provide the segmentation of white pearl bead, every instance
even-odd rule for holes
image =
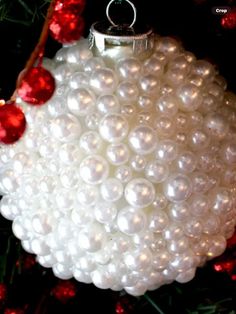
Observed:
[[[169,172],[168,166],[161,163],[155,160],[154,161],[150,161],[147,165],[145,170],[145,174],[147,179],[154,183],[159,183],[165,181],[168,176]]]
[[[90,78],[90,85],[93,89],[95,93],[100,94],[108,94],[113,93],[117,85],[117,77],[114,71],[108,68],[99,68],[101,69],[96,69],[92,74]]]
[[[118,143],[120,144],[112,144],[107,147],[107,149],[106,153],[110,163],[117,166],[120,165],[121,165],[127,162],[129,158],[129,151],[128,146],[122,143]]]
[[[89,114],[94,110],[95,106],[95,97],[93,93],[88,89],[83,87],[81,87],[70,91],[67,98],[67,105],[70,112],[75,115],[80,117],[81,116],[85,116]]]
[[[189,144],[193,150],[198,150],[196,151],[202,150],[208,147],[209,143],[209,138],[205,132],[199,129],[194,129],[189,135]]]
[[[85,63],[84,67],[84,71],[87,72],[92,72],[94,71],[105,67],[105,63],[103,59],[98,57],[95,57],[88,59]]]
[[[158,92],[160,88],[160,82],[158,78],[155,75],[151,74],[146,74],[140,78],[140,86],[142,91],[146,94],[152,95],[153,94]]]
[[[156,105],[160,112],[164,115],[169,116],[167,117],[172,117],[177,113],[179,105],[178,101],[174,96],[170,95],[165,95],[158,99],[158,100],[156,103]]]
[[[236,144],[233,142],[229,141],[228,143],[224,144],[221,150],[221,155],[224,162],[229,165],[235,165],[236,163]]]
[[[188,84],[190,83],[183,85],[182,85],[177,92],[177,95],[181,101],[179,104],[180,104],[180,108],[184,111],[188,112],[196,110],[200,105],[202,100],[201,94],[199,88],[192,84]]]
[[[98,184],[104,181],[108,175],[109,171],[109,167],[106,160],[101,156],[97,155],[92,155],[87,157],[81,162],[80,167],[80,175],[83,180],[87,183],[92,184]]]
[[[120,100],[125,103],[128,103],[137,101],[139,95],[139,91],[137,85],[131,81],[123,81],[118,85],[117,90],[117,94]]]
[[[97,107],[97,108],[102,114],[113,113],[118,113],[120,109],[120,105],[118,100],[116,96],[111,94],[109,96],[109,94],[107,95],[103,95],[99,96],[96,103]]]
[[[164,193],[167,199],[174,202],[179,202],[188,199],[191,194],[192,190],[192,185],[190,179],[186,176],[182,174],[178,173],[169,177],[164,183]]]
[[[114,178],[109,178],[103,182],[100,189],[101,190],[101,194],[104,200],[111,202],[115,202],[121,198],[123,194],[123,186],[121,182],[118,179]]]
[[[156,158],[162,162],[164,163],[167,162],[173,161],[177,156],[177,146],[175,142],[171,140],[164,140],[160,142],[159,142],[156,149]]]
[[[204,126],[207,133],[218,140],[220,140],[224,139],[227,134],[229,129],[229,125],[227,123],[226,119],[219,114],[215,113],[211,113],[207,115],[204,120]]]
[[[193,67],[191,71],[191,72],[204,78],[208,80],[212,78],[215,73],[215,71],[212,65],[208,62],[204,60],[198,60],[194,62]]]
[[[81,249],[90,252],[95,252],[101,249],[106,237],[105,233],[101,226],[95,223],[87,226],[79,232],[78,237],[78,244]]]
[[[134,58],[135,57],[132,57],[128,58],[124,58],[119,60],[117,64],[117,70],[119,75],[124,79],[130,80],[134,80],[138,79],[140,75],[141,65],[141,64],[138,59]]]
[[[83,133],[81,137],[80,138],[80,147],[85,153],[89,154],[98,153],[102,145],[102,141],[100,137],[96,132],[92,131],[88,131],[88,132]]]
[[[117,224],[121,232],[126,233],[124,234],[132,235],[137,233],[141,231],[145,226],[146,222],[146,218],[143,212],[138,210],[131,207],[127,207],[119,211],[117,218]]]
[[[151,266],[152,260],[152,254],[150,250],[145,248],[146,249],[139,250],[133,251],[135,252],[126,253],[124,257],[124,262],[126,266],[130,269],[134,271],[139,271],[143,269],[146,269]]]
[[[151,127],[142,125],[137,127],[132,130],[131,131],[129,135],[129,142],[132,149],[137,153],[143,155],[149,154],[150,153],[155,149],[156,145],[156,138],[154,130]]]
[[[188,203],[186,202],[182,202],[180,203],[175,203],[170,205],[169,209],[169,213],[174,220],[179,221],[185,221],[189,218],[190,212],[190,208]]]
[[[141,172],[145,169],[146,165],[146,158],[144,156],[140,155],[136,155],[132,157],[130,163],[132,168],[137,172]]]
[[[156,210],[150,215],[149,220],[149,227],[152,232],[159,233],[161,232],[168,226],[169,222],[168,216],[164,211],[160,210]]]
[[[102,138],[111,143],[118,142],[125,138],[128,132],[128,123],[126,119],[119,114],[107,114],[100,122],[99,127],[99,131]]]
[[[145,179],[141,178],[137,178],[132,180],[126,185],[124,193],[125,193],[125,198],[127,201],[131,206],[140,208],[148,206],[153,202],[155,195],[155,189],[152,183]]]
[[[115,218],[117,213],[117,210],[115,206],[112,202],[103,202],[98,205],[95,206],[94,213],[96,220],[101,223],[108,224],[112,222]]]
[[[125,165],[118,167],[116,171],[115,172],[115,177],[120,180],[120,181],[125,183],[126,182],[130,181],[130,180],[132,177],[132,171],[130,167]]]
[[[191,151],[186,151],[179,154],[176,160],[177,166],[180,171],[184,173],[190,173],[194,171],[196,167],[197,162],[196,157]]]
[[[61,115],[55,119],[51,120],[50,127],[50,131],[53,137],[63,142],[70,141],[78,138],[81,132],[81,126],[78,120],[73,116],[69,114],[65,115]]]
[[[153,56],[145,61],[143,67],[143,72],[149,74],[153,74],[159,77],[162,75],[164,69],[163,64],[164,63],[160,60],[154,55]]]

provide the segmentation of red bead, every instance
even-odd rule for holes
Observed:
[[[69,10],[61,10],[59,11],[55,11],[49,25],[50,32],[52,37],[57,41],[63,44],[68,43],[72,43],[78,40],[79,40],[83,33],[84,29],[84,22],[83,18],[79,15],[76,14]]]
[[[55,88],[55,81],[51,73],[47,70],[42,67],[34,67],[29,69],[27,73],[24,75],[22,80],[18,89],[18,94],[22,100],[32,105],[41,105],[47,102],[52,96],[54,92]]]
[[[55,287],[52,291],[52,295],[53,294],[55,298],[64,303],[71,299],[75,297],[76,293],[76,288],[75,284],[70,281],[66,280],[68,281],[60,281]]]
[[[8,308],[10,309],[5,309],[4,314],[24,314],[25,312],[21,309],[14,308],[16,309],[12,308]]]
[[[0,107],[0,142],[4,143],[5,144],[11,144],[19,140],[23,134],[25,130],[26,126],[26,120],[24,114],[21,109],[14,104],[15,103],[9,103],[11,104],[7,104]]]
[[[54,9],[56,11],[65,10],[69,10],[76,14],[81,14],[83,11],[85,7],[85,0],[57,0]]]
[[[232,10],[234,11],[229,12],[224,15],[223,16],[221,19],[221,24],[223,28],[228,29],[232,29],[236,28],[236,10]]]
[[[236,249],[236,231],[233,236],[229,239],[227,241],[227,248],[231,248],[230,249],[235,247]]]
[[[6,300],[7,292],[7,288],[5,284],[4,283],[0,283],[0,302],[4,302]]]
[[[119,302],[117,302],[115,310],[116,312],[116,314],[125,314],[125,311],[121,303]]]

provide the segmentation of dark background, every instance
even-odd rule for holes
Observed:
[[[218,65],[221,74],[225,77],[228,82],[229,89],[236,92],[236,29],[231,30],[227,30],[222,27],[220,23],[221,16],[212,13],[213,6],[225,6],[232,7],[236,6],[236,1],[228,0],[213,1],[209,0],[132,0],[137,9],[137,18],[138,22],[147,23],[154,28],[157,34],[164,35],[173,36],[181,40],[185,48],[196,54],[198,58],[204,58]],[[16,0],[12,0],[12,6],[8,13],[14,22],[1,19],[1,5],[2,1],[0,1],[0,37],[1,41],[0,54],[0,98],[8,98],[14,89],[16,79],[18,74],[23,68],[31,52],[37,43],[43,23],[43,16],[36,17],[31,24],[29,15],[28,20],[25,24],[26,14],[25,9],[18,5]],[[86,25],[85,37],[87,35],[89,27],[92,23],[98,20],[105,19],[105,10],[108,0],[87,0],[86,8],[84,14]],[[46,55],[52,57],[60,46],[49,39],[47,47]],[[124,8],[127,14],[131,14],[129,6]],[[42,10],[46,11],[47,5],[45,4]],[[33,3],[42,3],[42,0],[38,0]]]

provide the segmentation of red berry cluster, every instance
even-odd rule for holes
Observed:
[[[85,6],[85,0],[56,0],[53,9],[48,25],[48,28],[53,38],[61,43],[71,43],[78,40],[82,36],[84,28],[84,21],[81,15]],[[38,106],[47,102],[53,95],[55,88],[55,81],[50,72],[41,66],[30,67],[22,76],[17,92],[18,96],[24,101],[34,106]],[[11,102],[6,104],[0,102],[0,143],[8,144],[12,144],[19,140],[23,134],[26,128],[26,120],[23,112],[20,107],[16,106],[15,102]]]
[[[49,29],[52,37],[57,41],[63,44],[67,43],[71,43],[76,41],[82,36],[84,28],[84,21],[81,15],[84,9],[85,5],[85,0],[57,0],[55,4],[54,11],[51,20],[49,24]]]

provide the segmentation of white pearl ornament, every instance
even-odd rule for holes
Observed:
[[[101,289],[125,290],[136,297],[175,280],[182,283],[192,279],[198,266],[222,253],[226,246],[226,240],[233,234],[236,223],[235,214],[236,159],[235,128],[236,117],[235,95],[225,91],[225,81],[216,72],[211,64],[203,60],[196,60],[193,54],[186,52],[176,40],[168,37],[155,37],[152,45],[142,53],[138,51],[134,54],[127,44],[115,45],[113,39],[108,43],[103,56],[99,49],[90,51],[88,39],[82,39],[72,46],[62,48],[56,55],[53,62],[46,61],[57,81],[57,89],[54,95],[42,109],[27,106],[18,98],[17,103],[25,111],[28,127],[22,139],[13,145],[1,146],[0,155],[0,191],[3,196],[0,205],[0,212],[4,217],[13,221],[13,233],[20,239],[25,250],[36,255],[39,263],[45,267],[52,267],[55,276],[65,279],[73,277],[83,283],[93,283]]]

